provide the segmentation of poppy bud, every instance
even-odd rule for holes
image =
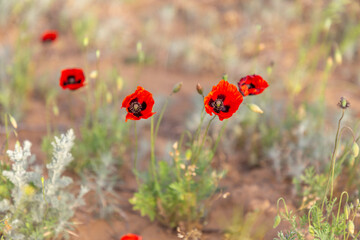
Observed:
[[[84,47],[87,47],[89,43],[89,41],[88,37],[86,37],[83,39],[83,43]]]
[[[359,147],[357,143],[355,141],[352,148],[353,157],[354,155],[355,159],[358,155],[359,153]]]
[[[346,220],[350,219],[349,218],[350,211],[351,211],[349,206],[350,205],[346,204],[344,210],[344,212]]]
[[[101,54],[100,50],[96,50],[96,58],[99,59],[100,58],[100,54]]]
[[[342,61],[342,56],[340,51],[338,47],[337,46],[335,53],[335,60],[338,65],[341,65]]]
[[[11,125],[16,129],[17,129],[17,123],[15,119],[12,115],[8,114]]]
[[[56,116],[60,115],[59,114],[59,109],[57,105],[54,105],[53,108],[53,114]]]
[[[112,101],[112,94],[109,92],[107,92],[106,95],[106,100],[109,105]]]
[[[176,84],[173,88],[172,93],[176,93],[179,92],[183,84],[183,82],[180,82]]]
[[[263,110],[257,105],[255,104],[247,104],[248,108],[252,111],[256,113],[263,114]]]
[[[98,72],[95,70],[93,70],[90,74],[90,78],[96,79],[98,75]]]
[[[314,228],[314,227],[310,225],[309,228],[309,232],[313,237],[315,233]]]
[[[203,89],[201,85],[199,84],[201,83],[197,83],[196,88],[197,92],[201,95],[203,95]]]
[[[124,81],[123,82],[123,78],[119,76],[116,81],[117,85],[117,90],[120,91],[122,90]]]
[[[226,74],[223,75],[223,80],[228,81],[228,75]]]
[[[353,221],[351,220],[349,220],[348,225],[348,230],[350,234],[354,234],[355,227]]]
[[[278,215],[277,214],[274,220],[274,223],[273,228],[275,228],[279,225],[281,221],[281,217]]]
[[[137,52],[141,52],[142,50],[142,43],[141,42],[137,42],[136,48]]]

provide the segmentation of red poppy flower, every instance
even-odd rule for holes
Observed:
[[[77,69],[73,68],[75,69],[68,69],[62,70],[60,80],[60,85],[63,89],[67,89],[67,88],[71,90],[75,90],[84,86],[85,78],[84,74],[82,69]]]
[[[142,237],[134,234],[129,234],[122,236],[123,237],[119,240],[142,240]]]
[[[41,38],[42,42],[44,43],[48,43],[52,42],[56,40],[57,36],[58,35],[56,31],[47,31],[45,32],[44,32]]]
[[[154,100],[151,93],[147,91],[143,88],[139,86],[138,86],[136,90],[133,94],[129,95],[123,100],[122,104],[122,108],[126,108],[128,113],[126,116],[126,122],[128,119],[133,120],[140,120],[141,118],[146,119],[150,117],[156,113],[151,111],[153,110],[152,109],[154,104]]]
[[[261,93],[269,86],[268,84],[261,76],[257,75],[248,75],[248,76],[241,78],[239,82],[238,83],[239,90],[242,95],[244,96],[253,95],[257,95]]]
[[[222,79],[216,86],[213,86],[212,90],[204,99],[204,103],[206,112],[211,115],[213,113],[218,116],[221,121],[224,119],[230,118],[238,109],[243,100],[242,96],[237,89],[236,86]]]

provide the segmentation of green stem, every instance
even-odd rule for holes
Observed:
[[[153,177],[153,179],[155,183],[155,187],[158,193],[159,195],[160,193],[160,189],[159,184],[157,180],[156,171],[155,154],[155,143],[154,126],[154,117],[151,117],[151,166]]]
[[[207,136],[208,132],[211,122],[215,119],[216,115],[213,117],[212,117],[207,126],[204,134],[202,138],[201,144],[197,150],[194,161],[195,166],[198,159],[205,142],[205,140]]]
[[[215,144],[212,151],[212,159],[214,156],[216,151],[221,138],[224,132],[228,122],[228,119],[226,119],[223,124],[221,128],[220,132],[217,137],[215,143]]]
[[[287,206],[285,201],[283,197],[282,197],[278,199],[277,204],[277,212],[279,215],[279,205],[280,201],[283,201],[283,204],[285,209],[286,215],[289,215],[288,212]]]
[[[327,193],[329,189],[329,183],[331,183],[330,190],[331,190],[329,201],[331,201],[333,196],[334,178],[334,174],[336,157],[336,153],[338,145],[339,139],[339,135],[341,123],[341,119],[342,120],[344,116],[345,111],[343,108],[342,114],[338,122],[337,132],[336,135],[335,140],[335,144],[331,159],[331,170],[330,168],[331,174],[331,182],[330,181],[330,177],[329,175],[327,187],[325,192],[323,201],[321,210],[322,209],[323,210],[324,205]]]
[[[167,107],[169,101],[169,97],[167,97],[165,103],[162,108],[158,119],[157,122],[155,132],[155,138],[156,138],[158,134],[159,128],[161,122],[165,111]]]
[[[339,203],[337,216],[336,221],[337,224],[339,218],[341,205],[342,203],[342,199],[344,194],[348,195],[347,196],[346,202],[345,204],[348,202],[349,196],[347,192],[346,191],[342,192],[342,194],[341,194]]]
[[[134,126],[135,148],[134,165],[134,169],[136,180],[136,181],[139,187],[139,183],[137,167],[138,149],[138,145],[137,132],[136,121],[134,121]]]

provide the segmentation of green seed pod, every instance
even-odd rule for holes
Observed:
[[[354,234],[355,228],[354,224],[352,220],[349,220],[348,225],[348,230],[350,234]]]
[[[183,82],[180,82],[176,84],[173,88],[172,92],[175,93],[179,92],[183,84]]]
[[[354,157],[357,157],[359,153],[359,147],[357,143],[355,141],[352,147],[352,152]]]
[[[277,214],[274,220],[274,223],[273,228],[275,228],[279,225],[281,221],[281,217],[278,215]]]

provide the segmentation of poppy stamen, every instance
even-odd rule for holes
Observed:
[[[67,89],[74,90],[75,90],[84,86],[85,78],[84,74],[82,70],[83,69],[66,69],[62,71],[60,79],[60,86],[64,89],[69,88]]]
[[[128,107],[128,111],[135,115],[137,117],[138,117],[142,116],[141,111],[145,110],[147,105],[146,104],[144,101],[142,104],[139,103],[137,98],[136,98],[134,99],[130,102],[130,106]]]
[[[221,94],[220,94],[215,101],[211,99],[210,98],[209,104],[214,110],[217,113],[224,112],[228,112],[230,107],[231,106],[225,105],[224,104],[225,96]]]

